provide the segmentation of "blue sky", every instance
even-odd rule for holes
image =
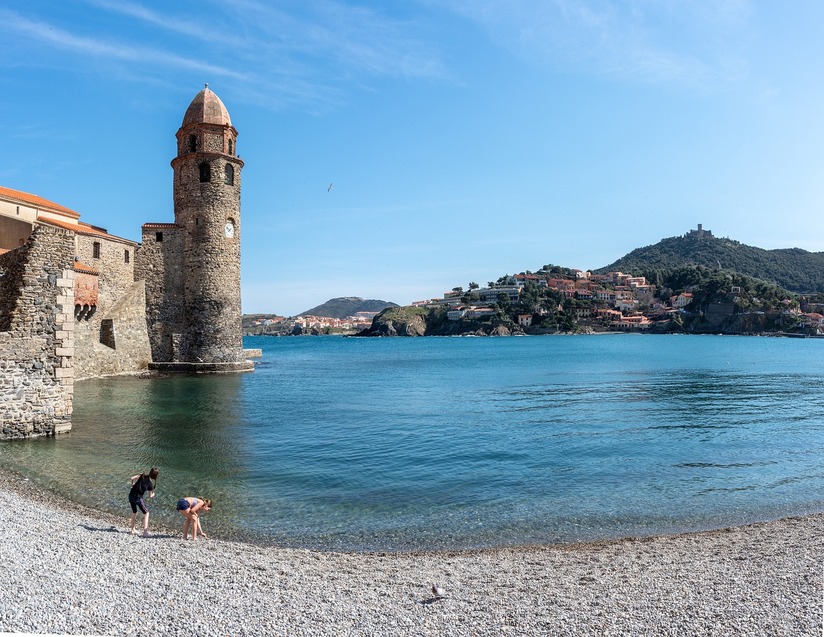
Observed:
[[[685,233],[699,222],[716,234],[764,248],[796,247],[824,252],[824,51],[820,32],[824,11],[822,2],[538,0],[414,0],[359,3],[339,0],[182,0],[178,2],[128,0],[0,1],[0,132],[6,159],[0,167],[0,184],[40,195],[80,212],[83,220],[138,241],[141,223],[173,221],[171,161],[177,132],[188,104],[206,82],[223,100],[239,133],[238,151],[244,160],[242,205],[243,311],[296,314],[335,296],[378,298],[404,304],[549,263],[584,269],[606,266],[632,249]]]

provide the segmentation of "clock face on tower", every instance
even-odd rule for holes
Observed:
[[[226,238],[233,238],[235,229],[234,224],[231,220],[226,222],[224,229]]]

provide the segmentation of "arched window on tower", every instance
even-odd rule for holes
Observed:
[[[211,178],[211,173],[210,166],[208,162],[203,162],[199,164],[200,183],[210,182]]]
[[[188,148],[189,152],[195,152],[197,149],[197,136],[193,134],[189,136],[188,141]]]
[[[231,140],[228,140],[228,153],[230,156],[234,154],[234,147],[233,140],[229,139]]]
[[[230,164],[226,163],[224,170],[225,173],[224,178],[224,183],[230,185],[234,185],[234,167]]]

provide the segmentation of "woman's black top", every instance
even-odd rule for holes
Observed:
[[[130,498],[142,498],[146,491],[154,491],[155,487],[148,475],[142,474],[135,482],[132,486],[129,495]]]

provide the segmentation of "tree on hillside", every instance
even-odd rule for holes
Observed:
[[[518,304],[520,308],[524,313],[533,314],[537,311],[541,304],[542,298],[541,290],[534,281],[527,281],[521,291]]]

